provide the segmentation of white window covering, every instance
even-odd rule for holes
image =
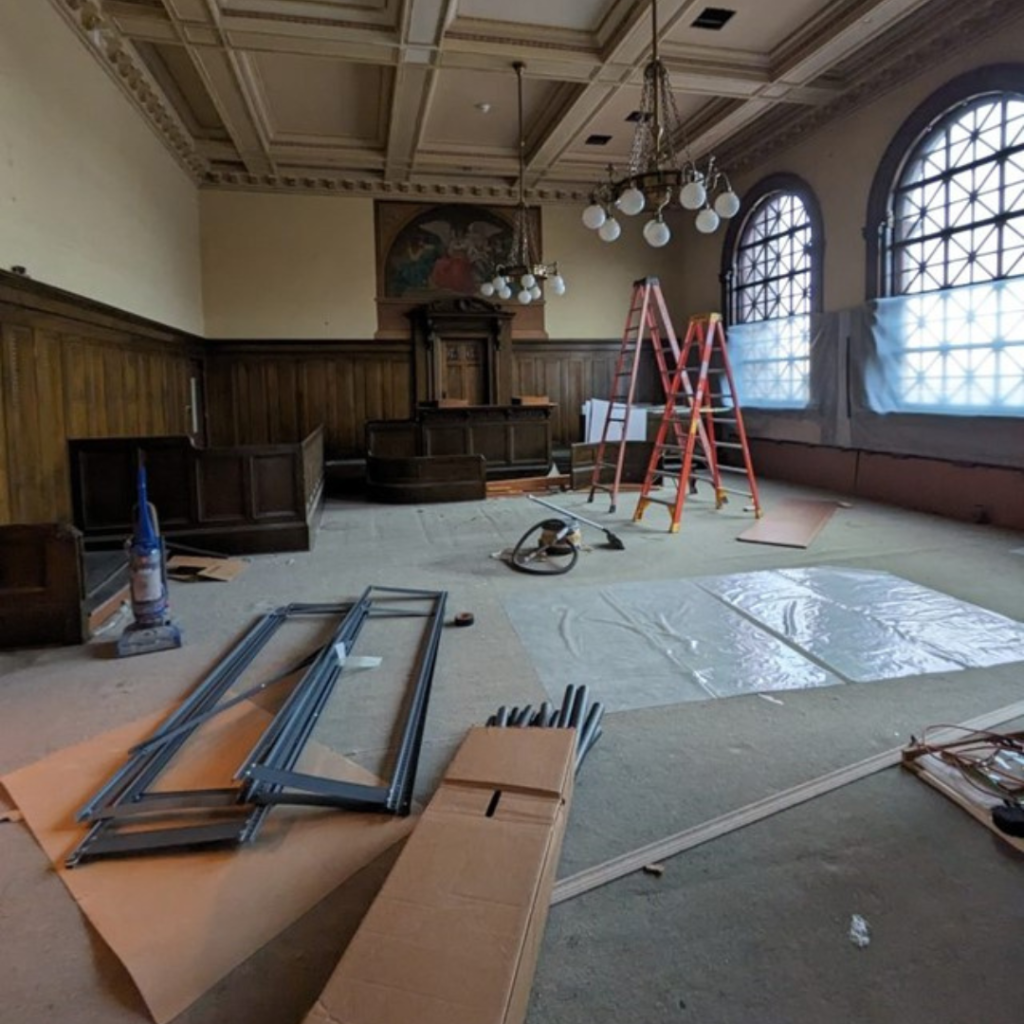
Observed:
[[[791,409],[807,407],[810,401],[811,316],[803,313],[788,317],[731,325],[727,332],[729,357],[741,406],[760,408]]]
[[[873,302],[873,353],[864,369],[868,407],[877,412],[913,412],[955,415],[1024,416],[1024,277],[884,299]]]

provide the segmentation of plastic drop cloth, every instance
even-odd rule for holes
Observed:
[[[958,670],[1024,660],[1024,624],[883,572],[824,567],[702,577],[689,580],[620,584],[602,588],[576,588],[506,599],[507,611],[551,699],[560,699],[566,684],[589,684],[611,712],[751,693],[798,689]]]

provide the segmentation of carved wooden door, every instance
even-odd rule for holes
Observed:
[[[487,367],[487,338],[460,338],[442,340],[442,367],[441,398],[466,400],[470,405],[488,404]]]

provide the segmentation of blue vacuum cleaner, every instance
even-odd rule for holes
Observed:
[[[144,465],[140,465],[138,472],[138,499],[134,532],[128,547],[131,603],[134,622],[127,627],[117,642],[116,651],[118,657],[128,657],[182,647],[182,633],[170,618],[164,544],[158,528],[156,510],[148,501],[146,473]]]

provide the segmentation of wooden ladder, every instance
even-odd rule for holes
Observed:
[[[711,313],[691,317],[678,362],[669,387],[666,403],[636,510],[632,519],[639,522],[650,503],[663,504],[671,510],[670,532],[678,532],[687,493],[695,493],[697,480],[711,483],[715,490],[716,510],[726,504],[729,494],[738,494],[750,499],[755,517],[760,519],[762,511],[741,410],[728,356],[721,314]],[[674,499],[654,498],[650,493],[655,482],[665,477],[676,479],[677,489]],[[749,491],[737,490],[723,485],[723,472],[745,475]],[[719,453],[730,450],[740,453],[742,466],[721,463]],[[736,440],[719,439],[715,428],[734,427]],[[696,385],[691,385],[689,365],[693,356],[700,360],[696,367]],[[666,470],[665,461],[682,457],[679,472]],[[712,380],[718,383],[714,390],[711,385]]]
[[[664,394],[668,396],[680,355],[679,345],[657,277],[647,277],[634,282],[620,348],[612,383],[611,394],[593,467],[588,503],[592,502],[597,491],[605,491],[611,494],[610,512],[615,513],[626,451],[626,437],[629,418],[635,399],[636,387],[646,341],[652,351]],[[612,482],[607,484],[603,470],[613,469]],[[683,443],[682,428],[678,427],[679,444]],[[619,431],[613,431],[613,425],[619,425]]]

